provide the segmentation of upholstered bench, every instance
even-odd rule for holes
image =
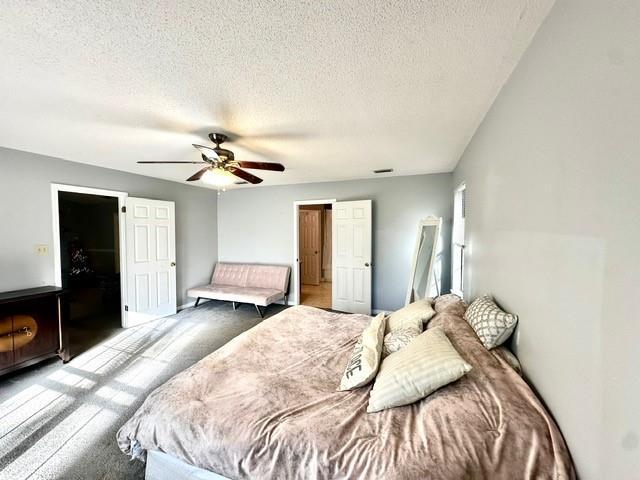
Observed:
[[[250,303],[255,305],[260,316],[264,317],[264,311],[259,307],[265,307],[281,299],[287,304],[290,266],[251,264],[217,263],[210,284],[189,289],[186,295],[197,299],[194,307],[197,307],[201,299],[210,299],[228,301],[232,302],[234,311],[237,303]]]

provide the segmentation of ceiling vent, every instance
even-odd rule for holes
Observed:
[[[373,171],[374,174],[391,173],[393,172],[393,168],[387,168],[385,169],[378,169]]]

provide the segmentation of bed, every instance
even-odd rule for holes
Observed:
[[[456,297],[446,296],[436,300],[436,314],[427,327],[442,326],[455,348],[474,368],[461,379],[414,404],[371,414],[366,413],[370,385],[347,393],[335,390],[352,349],[370,316],[332,313],[306,306],[291,307],[241,335],[155,390],[116,435],[121,451],[138,458],[161,458],[214,473],[196,478],[377,479],[460,479],[464,478],[521,479],[574,479],[575,475],[569,453],[556,424],[524,380],[505,359],[486,350],[462,316],[467,305]]]

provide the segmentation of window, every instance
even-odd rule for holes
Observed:
[[[463,182],[455,191],[454,200],[454,210],[452,240],[452,286],[451,291],[456,294],[462,297],[464,289],[464,261],[465,239],[465,206],[466,186]]]

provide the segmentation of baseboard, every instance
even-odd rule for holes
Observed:
[[[176,311],[180,311],[189,308],[193,307],[195,305],[195,301],[192,301],[178,306]]]
[[[189,308],[194,307],[195,305],[195,301],[191,301],[191,302],[186,303],[178,306],[177,309],[179,311]],[[210,299],[207,299],[201,298],[199,305],[200,305],[206,302],[210,301]]]

